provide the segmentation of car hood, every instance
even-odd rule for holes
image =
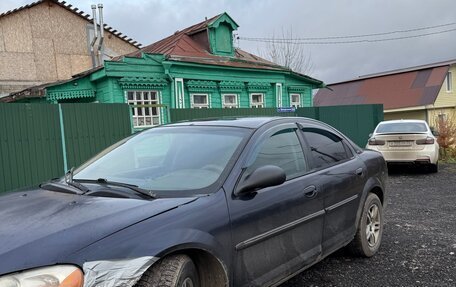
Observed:
[[[0,274],[45,265],[61,263],[68,255],[81,249],[116,232],[141,221],[195,200],[195,198],[178,198],[147,200],[108,198],[76,195],[38,189],[6,194],[0,197]]]

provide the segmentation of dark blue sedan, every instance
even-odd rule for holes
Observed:
[[[310,118],[250,118],[179,123],[146,130],[115,144],[75,170],[69,171],[64,178],[41,184],[39,188],[6,194],[0,197],[0,287],[60,286],[64,287],[153,286],[205,287],[224,286],[275,286],[345,246],[360,256],[371,257],[378,251],[382,239],[383,217],[387,194],[385,187],[387,172],[385,163],[380,153],[361,149],[332,127]]]

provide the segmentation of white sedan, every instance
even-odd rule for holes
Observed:
[[[366,146],[367,149],[375,150],[381,153],[387,163],[409,163],[424,164],[429,166],[431,172],[438,172],[439,146],[436,138],[426,122],[421,120],[392,120],[390,121],[383,121],[379,123],[370,137]]]

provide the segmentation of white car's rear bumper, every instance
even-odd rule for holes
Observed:
[[[386,162],[391,163],[429,163],[436,164],[438,161],[438,152],[434,145],[427,145],[421,150],[381,150],[376,146],[369,146],[368,144],[367,148],[380,152],[383,156]]]

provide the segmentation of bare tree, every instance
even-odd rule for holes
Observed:
[[[437,141],[441,149],[441,154],[446,160],[448,157],[452,157],[456,142],[456,113],[453,112],[448,114],[440,116],[437,121],[437,130],[439,134]]]
[[[296,38],[293,33],[292,29],[285,31],[282,27],[281,33],[278,38],[273,32],[272,36],[263,49],[259,51],[260,55],[270,61],[293,70],[293,71],[305,74],[309,74],[313,72],[314,65],[311,59],[311,55],[310,51],[306,51],[303,45],[295,43]]]

